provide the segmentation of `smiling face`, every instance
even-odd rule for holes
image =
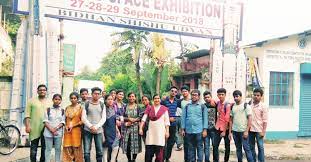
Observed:
[[[153,97],[153,101],[155,106],[160,105],[161,100],[159,95],[157,95]]]
[[[136,103],[136,98],[135,94],[131,93],[128,97],[129,103],[133,103],[131,104]]]
[[[142,96],[142,104],[146,106],[149,105],[150,101],[149,101],[148,97],[144,96],[143,98]]]
[[[116,96],[117,100],[119,101],[123,101],[124,97],[124,93],[123,92],[119,92]]]
[[[39,97],[42,98],[46,97],[47,91],[46,87],[39,87],[37,91]]]

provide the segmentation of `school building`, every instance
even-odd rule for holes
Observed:
[[[311,30],[300,33],[254,43],[243,47],[244,52],[248,58],[248,78],[252,78],[249,83],[252,85],[263,87],[265,92],[264,97],[264,102],[269,108],[269,121],[267,131],[267,139],[290,139],[304,137],[311,137]]]

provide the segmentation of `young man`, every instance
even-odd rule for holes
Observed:
[[[212,142],[212,146],[214,146],[214,138],[216,129],[215,128],[217,116],[217,110],[215,101],[212,100],[212,97],[210,92],[209,91],[205,91],[203,94],[204,99],[205,103],[206,108],[207,106],[208,114],[208,123],[207,136],[204,140],[204,146],[205,162],[210,162],[209,158],[210,156],[210,142]],[[213,151],[214,153],[214,150]]]
[[[229,132],[229,128],[230,116],[231,107],[230,103],[226,102],[225,101],[226,93],[226,89],[222,88],[221,88],[217,90],[217,96],[219,100],[217,103],[217,119],[215,129],[216,127],[215,138],[214,136],[213,156],[214,162],[219,162],[219,145],[221,141],[222,138],[224,138],[225,144],[225,152],[224,161],[227,162],[229,161],[230,149],[230,143],[229,134],[232,132]]]
[[[253,101],[251,105],[252,113],[253,113],[252,118],[252,123],[249,136],[250,140],[250,146],[252,153],[254,161],[256,162],[255,142],[255,138],[257,142],[258,152],[258,160],[259,162],[263,162],[265,161],[264,148],[264,139],[263,141],[266,132],[268,117],[268,110],[261,101],[263,94],[264,93],[262,89],[258,88],[255,88],[253,92]]]
[[[170,88],[170,93],[169,97],[166,97],[162,102],[161,100],[161,105],[162,105],[168,108],[169,112],[170,122],[169,133],[170,135],[167,141],[166,147],[165,150],[165,159],[167,162],[171,161],[168,159],[170,159],[172,151],[172,149],[176,141],[176,135],[175,137],[176,131],[176,114],[178,101],[175,97],[178,91],[177,87],[174,86]]]
[[[80,94],[81,100],[78,102],[81,104],[82,108],[87,100],[88,102],[88,89],[85,88],[81,88],[80,90]]]
[[[176,145],[177,143],[177,147],[176,151],[179,151],[183,149],[182,143],[184,143],[184,155],[186,160],[186,150],[187,148],[186,143],[187,142],[183,141],[183,137],[181,135],[181,117],[183,110],[187,104],[191,102],[191,99],[189,94],[190,88],[187,86],[185,85],[181,87],[181,93],[183,97],[182,99],[178,100],[178,103],[176,116],[177,127],[176,134],[177,140]]]
[[[93,87],[95,88],[92,88],[92,98],[91,100],[86,102],[84,106],[84,108],[82,112],[82,121],[84,124],[83,138],[84,154],[84,158],[85,162],[90,162],[90,154],[92,146],[92,138],[94,138],[96,151],[96,158],[97,162],[102,162],[103,152],[102,144],[103,142],[103,130],[102,126],[104,125],[106,118],[106,109],[105,104],[99,101],[99,100],[101,96],[101,89],[97,87]]]
[[[178,104],[178,108],[180,111],[181,112],[180,115],[181,116],[183,111],[185,108],[187,104],[191,102],[191,99],[189,94],[190,88],[187,86],[185,85],[181,87],[181,93],[183,97],[183,99],[179,100]],[[183,139],[184,145],[184,160],[187,161],[187,154],[188,156],[187,150],[188,148],[186,138]],[[177,130],[178,136],[176,137],[179,137],[178,141],[180,140],[182,143],[182,140],[180,136],[181,136],[181,119],[179,125],[177,129],[179,130]],[[182,149],[177,145],[177,149],[180,150]]]
[[[187,143],[188,150],[187,148],[187,161],[190,162],[202,162],[203,160],[203,138],[207,137],[208,119],[208,114],[207,109],[205,105],[199,103],[200,97],[200,91],[196,89],[191,91],[191,97],[191,103],[190,103],[186,105],[182,114],[182,134],[185,138]]]
[[[44,162],[45,160],[45,141],[43,136],[44,124],[43,122],[45,113],[47,108],[52,106],[53,105],[51,101],[46,98],[47,90],[47,86],[42,84],[37,87],[37,92],[38,96],[28,101],[25,112],[25,117],[24,121],[25,121],[26,132],[29,133],[30,145],[31,143],[30,150],[30,161],[32,162],[36,162],[37,150],[39,143],[40,140],[41,142],[41,153],[40,162]]]
[[[233,95],[235,102],[233,105],[231,113],[230,132],[233,131],[233,138],[235,143],[236,149],[236,153],[238,160],[238,162],[242,162],[243,160],[242,145],[246,156],[248,162],[253,162],[253,157],[250,148],[249,142],[249,138],[248,136],[251,125],[252,118],[251,120],[252,114],[251,109],[248,104],[241,101],[242,99],[242,95],[241,91],[237,90],[233,91]]]

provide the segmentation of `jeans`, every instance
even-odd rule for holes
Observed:
[[[222,138],[224,138],[225,144],[225,152],[224,161],[227,162],[229,161],[230,151],[230,145],[229,132],[227,129],[226,134],[224,137],[221,137],[221,131],[217,130],[216,129],[214,139],[213,154],[213,158],[214,162],[219,162],[219,145],[221,141]]]
[[[170,126],[169,129],[169,133],[170,135],[167,141],[165,149],[165,160],[169,160],[171,157],[172,150],[174,145],[176,141],[176,135],[175,137],[176,130],[176,126]]]
[[[176,142],[178,149],[183,143],[183,138],[180,133],[181,129],[181,117],[176,117],[176,124],[177,122],[176,129]]]
[[[190,162],[202,162],[203,160],[203,140],[202,133],[200,133],[190,134],[186,133],[186,137],[188,148],[188,152],[187,150],[188,157],[187,161]],[[197,158],[196,156],[197,154]]]
[[[242,146],[243,144],[243,148],[245,152],[246,156],[248,162],[253,162],[253,157],[250,149],[249,138],[244,138],[243,136],[243,132],[239,132],[233,131],[233,138],[235,143],[236,149],[236,153],[238,160],[238,162],[242,162],[243,160]]]
[[[258,150],[258,160],[259,162],[263,162],[265,161],[264,148],[264,140],[260,135],[258,132],[249,132],[249,136],[250,148],[251,149],[254,161],[255,162],[256,162],[256,158],[255,143],[255,138],[256,138]]]
[[[94,134],[88,131],[84,130],[83,133],[83,142],[84,154],[84,158],[85,162],[90,162],[90,156],[92,140],[94,137],[96,152],[96,161],[98,162],[102,162],[103,153],[103,149],[102,145],[103,141],[103,135],[102,133],[96,134]]]
[[[215,129],[209,129],[211,130],[207,130],[207,136],[204,140],[204,150],[205,158],[205,162],[210,162],[209,158],[210,156],[210,142],[212,142],[212,146],[214,146],[214,139],[215,133]]]
[[[41,141],[41,151],[40,162],[45,162],[45,141],[43,136],[43,132],[41,135],[42,136],[38,138],[31,141],[30,148],[30,161],[32,162],[36,162],[37,150],[39,145],[39,141]]]
[[[51,153],[53,146],[53,142],[54,140],[55,156],[55,162],[61,162],[61,151],[62,141],[62,137],[55,137],[57,138],[49,137],[45,137],[45,145],[46,143],[45,156],[46,156],[45,159],[47,162],[50,162],[51,160]]]

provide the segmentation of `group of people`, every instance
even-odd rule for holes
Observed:
[[[230,141],[233,136],[239,162],[243,160],[242,146],[249,162],[256,162],[255,144],[257,140],[258,152],[258,161],[264,162],[264,154],[263,139],[265,135],[267,124],[267,109],[261,101],[263,90],[258,88],[253,91],[253,98],[251,103],[243,103],[242,94],[239,90],[233,92],[235,103],[225,102],[226,91],[223,87],[217,90],[218,101],[213,100],[210,91],[203,92],[204,103],[200,103],[201,92],[195,89],[190,92],[189,87],[184,86],[180,89],[182,96],[180,100],[176,96],[179,92],[177,87],[171,86],[169,96],[162,97],[157,94],[152,97],[152,103],[149,96],[143,95],[139,104],[135,93],[131,92],[127,95],[128,103],[124,103],[125,92],[121,90],[112,90],[107,95],[98,87],[92,88],[90,100],[87,89],[81,88],[80,93],[72,92],[69,97],[71,104],[66,107],[61,106],[62,98],[61,94],[54,94],[52,100],[47,99],[47,86],[39,85],[37,89],[38,97],[29,100],[25,112],[25,127],[30,139],[30,158],[32,162],[36,161],[38,145],[41,141],[41,162],[51,162],[51,151],[54,145],[56,162],[82,161],[91,162],[91,151],[93,138],[95,145],[97,162],[106,161],[117,161],[120,150],[127,156],[129,162],[136,162],[137,155],[142,152],[142,141],[145,145],[145,162],[151,162],[155,158],[156,162],[170,161],[173,148],[176,142],[180,149],[183,142],[184,162],[210,161],[210,150],[211,144],[213,149],[213,162],[219,162],[219,144],[223,137],[225,142],[225,162],[229,161],[230,149]]]

